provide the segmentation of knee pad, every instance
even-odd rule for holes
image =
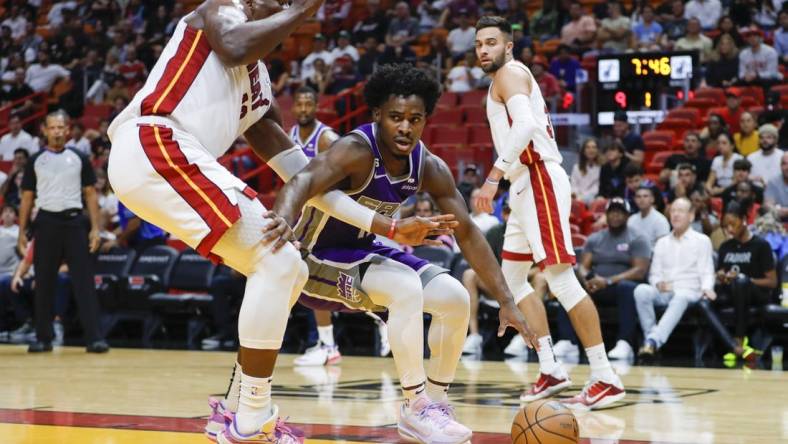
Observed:
[[[444,273],[432,279],[424,288],[424,311],[434,316],[461,315],[466,318],[470,315],[470,297],[467,291],[460,282],[455,279],[448,274]]]
[[[515,304],[518,304],[529,295],[534,293],[534,289],[528,281],[528,274],[534,262],[528,261],[514,261],[503,259],[501,268],[507,284],[510,290],[513,295]]]
[[[550,290],[566,311],[568,312],[587,295],[574,273],[574,271],[571,266],[564,264],[559,264],[546,267],[544,273],[546,279]]]

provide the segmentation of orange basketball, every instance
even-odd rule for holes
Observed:
[[[577,421],[571,411],[559,402],[552,400],[539,400],[529,404],[518,412],[513,421],[511,431],[512,444],[574,444],[579,442],[579,429]]]

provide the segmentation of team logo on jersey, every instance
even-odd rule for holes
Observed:
[[[260,85],[260,71],[258,62],[254,62],[246,66],[249,78],[251,93],[251,109],[253,111],[262,106],[265,106],[269,104],[269,99],[263,97],[262,88]],[[246,116],[248,109],[247,101],[249,101],[250,97],[248,94],[244,93],[242,97],[242,104],[240,118],[242,119]]]
[[[360,303],[360,298],[357,291],[353,285],[354,281],[354,277],[340,271],[337,280],[337,287],[338,295],[342,298],[352,303]]]

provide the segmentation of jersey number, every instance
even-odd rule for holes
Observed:
[[[364,196],[361,196],[357,202],[361,205],[386,216],[390,217],[397,211],[400,206],[400,204],[384,202]],[[360,230],[358,238],[360,239],[365,237],[370,233]],[[375,159],[376,163],[377,159]]]
[[[549,135],[551,139],[555,139],[553,127],[551,119],[550,113],[545,103],[545,108],[544,108],[548,123],[546,127],[547,134]]]

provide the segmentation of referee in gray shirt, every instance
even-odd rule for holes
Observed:
[[[25,168],[22,184],[22,198],[20,206],[18,247],[23,254],[27,246],[27,228],[34,200],[39,213],[33,223],[35,282],[35,324],[37,341],[29,346],[28,352],[46,352],[52,350],[53,328],[53,306],[59,266],[64,260],[67,264],[79,310],[79,314],[85,335],[88,352],[101,353],[110,350],[107,344],[99,335],[99,308],[95,292],[90,252],[96,252],[99,245],[99,213],[97,195],[95,188],[96,177],[88,158],[74,149],[65,147],[69,131],[69,117],[64,111],[57,111],[46,116],[45,130],[48,145],[30,158]],[[90,219],[90,230],[83,212],[83,194]]]

